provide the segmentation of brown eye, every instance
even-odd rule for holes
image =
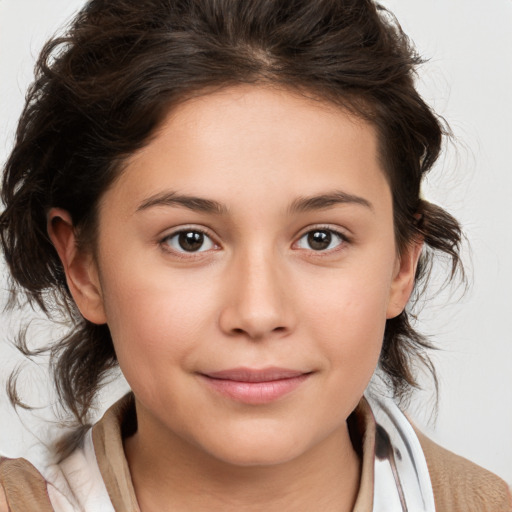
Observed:
[[[187,230],[178,232],[166,238],[165,242],[172,250],[179,252],[202,252],[213,248],[215,245],[209,236],[202,232],[197,230]]]
[[[204,241],[204,237],[203,233],[190,231],[192,232],[183,232],[178,235],[178,242],[180,247],[184,250],[188,252],[193,252],[199,250],[202,246]]]
[[[345,238],[341,234],[329,229],[315,229],[304,234],[299,240],[297,244],[298,248],[316,251],[323,251],[333,249],[339,246],[345,242]]]
[[[310,247],[314,250],[324,250],[328,248],[331,242],[332,236],[330,232],[324,231],[314,231],[309,233],[308,234],[308,243]]]

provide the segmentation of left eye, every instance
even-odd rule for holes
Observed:
[[[315,229],[306,233],[298,240],[297,247],[301,249],[305,249],[317,251],[324,251],[336,248],[342,244],[345,240],[342,235],[334,231],[326,229]]]
[[[209,250],[216,246],[210,237],[201,231],[195,230],[184,230],[169,236],[164,241],[170,248],[178,252],[201,252]]]

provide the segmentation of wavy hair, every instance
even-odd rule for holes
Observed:
[[[63,35],[50,40],[43,48],[16,133],[15,145],[5,166],[1,193],[4,209],[0,217],[0,239],[12,279],[12,297],[23,297],[51,316],[56,311],[68,318],[69,332],[50,345],[54,381],[62,403],[81,425],[87,425],[89,412],[101,383],[117,363],[108,325],[93,325],[80,315],[69,292],[61,262],[47,235],[46,216],[52,206],[69,211],[81,245],[93,245],[97,226],[97,206],[102,194],[122,170],[123,160],[147,143],[172,106],[190,97],[231,85],[269,83],[333,103],[372,123],[378,130],[381,161],[392,190],[396,244],[400,252],[413,240],[424,239],[425,245],[416,274],[416,287],[425,285],[436,252],[447,255],[452,263],[447,276],[452,279],[460,267],[461,228],[455,219],[441,208],[420,198],[420,183],[438,157],[446,127],[421,98],[414,86],[415,69],[422,61],[392,15],[382,7],[369,0],[92,0],[85,5]],[[426,353],[431,344],[410,325],[410,305],[399,316],[387,321],[380,364],[396,397],[402,400],[417,383],[415,369],[419,361],[434,371]],[[29,353],[22,335],[17,343]],[[11,380],[11,399],[16,402],[15,388]]]

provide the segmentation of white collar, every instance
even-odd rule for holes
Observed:
[[[435,507],[433,491],[425,457],[419,441],[410,423],[394,402],[389,398],[366,396],[377,423],[375,446],[374,481],[374,497],[373,512],[383,512],[387,511],[400,512],[435,512]]]

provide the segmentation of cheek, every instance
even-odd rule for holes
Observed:
[[[129,270],[122,260],[104,270],[104,275],[108,275],[108,280],[103,280],[102,285],[106,315],[121,369],[129,382],[136,380],[148,383],[154,381],[160,366],[166,374],[176,363],[185,366],[193,363],[192,359],[195,350],[207,333],[205,332],[214,321],[215,314],[213,306],[214,288],[206,289],[198,287],[205,279],[201,276],[188,276],[187,282],[178,274],[164,271],[160,268],[151,268],[146,266],[143,270]]]
[[[309,317],[309,336],[319,340],[329,358],[329,363],[335,369],[344,374],[345,378],[353,380],[355,385],[370,378],[377,364],[382,345],[391,280],[390,264],[382,264],[374,261],[372,266],[367,266],[363,261],[360,267],[354,265],[346,269],[337,269],[330,278],[325,280],[322,287],[308,297],[307,304],[302,308]]]

